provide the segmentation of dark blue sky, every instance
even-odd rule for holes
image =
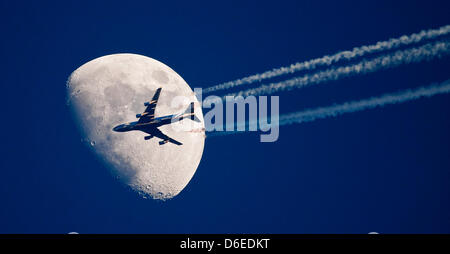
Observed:
[[[72,231],[83,233],[366,233],[372,231],[384,233],[450,233],[450,95],[445,95],[309,123],[281,127],[279,142],[260,143],[256,133],[207,138],[202,161],[189,185],[174,199],[164,202],[143,199],[119,183],[84,145],[66,105],[65,83],[69,74],[85,62],[107,54],[129,52],[148,56],[163,62],[175,70],[193,87],[206,87],[251,74],[402,35],[450,24],[449,1],[379,1],[228,1],[224,2],[114,1],[95,2],[91,1],[2,1],[0,7],[2,96],[0,206],[0,233],[66,233]],[[279,95],[281,113],[368,97],[449,79],[449,59],[445,58],[342,80]]]

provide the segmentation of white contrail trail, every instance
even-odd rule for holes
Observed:
[[[441,94],[446,94],[450,93],[450,79],[438,84],[433,84],[428,86],[405,90],[395,93],[384,94],[384,95],[377,97],[373,97],[357,101],[346,102],[342,104],[316,108],[282,115],[279,118],[279,125],[285,125],[303,123],[331,117],[336,117],[343,114],[366,110],[378,107],[381,107],[392,104],[396,104]],[[217,136],[242,133],[242,131],[236,131],[234,132],[215,132],[207,135],[210,136]],[[243,124],[238,122],[238,125],[247,125],[248,123]]]
[[[322,107],[303,111],[280,116],[279,123],[280,125],[284,125],[297,123],[310,122],[319,119],[330,117],[335,117],[343,114],[348,113],[385,106],[391,104],[396,104],[418,99],[424,97],[430,97],[439,94],[445,94],[450,93],[450,79],[438,85],[431,85],[426,87],[422,87],[414,89],[410,89],[395,93],[387,94],[378,97],[374,97],[358,101],[353,101],[327,107]]]
[[[425,60],[430,60],[436,57],[441,57],[450,53],[450,43],[446,41],[441,42],[429,43],[419,47],[409,49],[401,50],[385,55],[368,60],[362,60],[361,62],[354,64],[336,68],[332,68],[312,74],[307,74],[301,77],[294,78],[279,82],[262,85],[256,88],[246,90],[226,95],[227,96],[243,96],[269,94],[280,91],[289,90],[295,88],[299,88],[328,81],[337,80],[342,78],[359,74],[363,74],[377,71],[381,69],[385,69],[395,67],[404,64],[419,62]]]
[[[450,24],[437,29],[423,30],[421,32],[390,39],[385,41],[380,41],[372,45],[363,46],[354,48],[350,51],[342,51],[330,56],[327,55],[322,57],[302,62],[296,63],[286,67],[281,67],[258,74],[253,75],[207,88],[203,89],[203,93],[207,93],[230,88],[246,84],[250,84],[256,82],[267,79],[304,70],[310,70],[320,66],[328,66],[343,60],[350,60],[354,58],[363,56],[369,54],[394,49],[412,44],[419,43],[425,40],[434,39],[440,36],[446,35],[450,33]]]

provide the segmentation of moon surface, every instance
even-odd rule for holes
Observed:
[[[81,66],[71,74],[67,82],[68,104],[73,110],[76,118],[86,142],[109,167],[118,178],[145,197],[149,196],[155,199],[169,199],[180,193],[186,186],[196,171],[203,153],[205,136],[203,116],[200,105],[191,88],[176,72],[161,62],[145,56],[133,54],[114,54],[97,58]],[[179,146],[171,143],[159,145],[159,139],[155,137],[149,140],[144,140],[146,133],[139,131],[133,131],[120,133],[112,131],[113,127],[120,124],[137,120],[135,115],[144,112],[145,108],[144,103],[151,100],[158,87],[163,87],[155,112],[155,117],[181,113],[187,108],[190,102],[194,102],[195,115],[200,119],[200,123],[185,119],[179,122],[159,127],[162,132],[170,137],[184,144]]]

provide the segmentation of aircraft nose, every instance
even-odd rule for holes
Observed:
[[[113,131],[119,131],[119,130],[121,127],[121,125],[119,125],[115,127],[114,126]]]

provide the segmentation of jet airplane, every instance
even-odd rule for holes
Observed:
[[[121,124],[113,128],[114,131],[119,132],[125,132],[137,130],[149,134],[149,136],[145,136],[144,139],[148,140],[154,137],[160,138],[159,144],[161,145],[165,144],[169,142],[178,145],[182,145],[182,143],[176,140],[169,137],[159,130],[158,127],[169,124],[186,119],[190,119],[197,122],[201,121],[195,116],[194,111],[194,102],[191,102],[189,106],[183,113],[164,116],[155,118],[155,111],[162,88],[158,88],[150,102],[145,102],[143,105],[147,107],[143,113],[135,115],[139,119],[138,121]]]

